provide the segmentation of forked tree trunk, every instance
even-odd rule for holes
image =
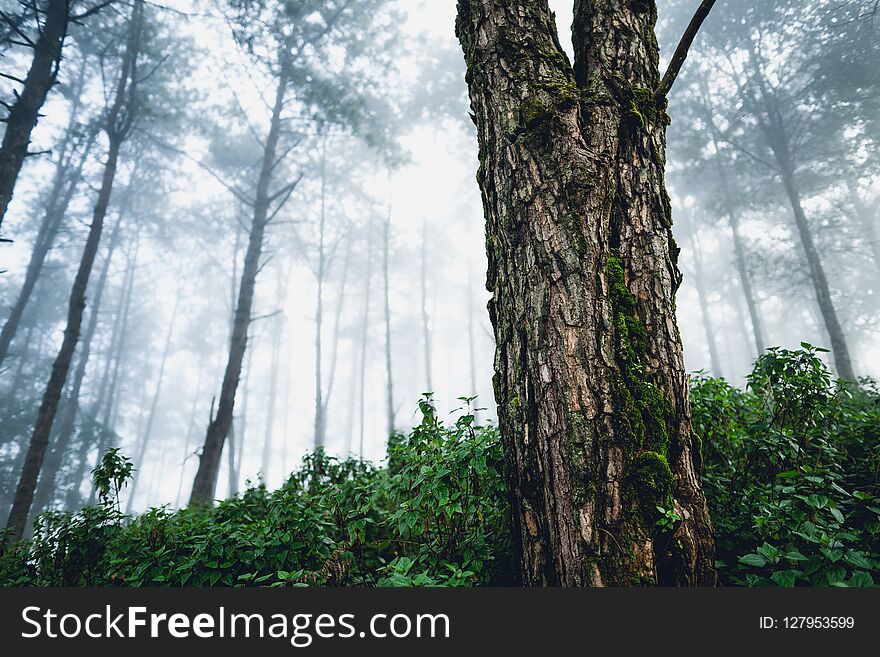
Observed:
[[[6,129],[0,150],[0,227],[13,195],[14,188],[24,160],[27,156],[32,132],[38,121],[41,109],[51,88],[55,84],[65,36],[68,28],[70,0],[48,0],[44,22],[38,39],[33,46],[33,59],[26,78],[14,104],[9,107],[8,116],[4,119]]]
[[[459,0],[457,30],[467,62],[467,79],[480,147],[479,179],[486,218],[491,318],[496,336],[495,393],[504,443],[522,580],[525,585],[629,585],[646,583],[702,585],[715,583],[713,532],[698,474],[698,443],[691,431],[687,381],[675,315],[675,294],[681,279],[676,263],[678,250],[671,233],[671,210],[664,183],[666,113],[651,98],[659,82],[654,0],[594,2],[575,1],[575,68],[562,51],[546,0]],[[682,520],[672,535],[658,529],[659,508],[673,509]]]

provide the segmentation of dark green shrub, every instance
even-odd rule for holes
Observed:
[[[833,380],[815,348],[805,343],[802,350],[771,349],[757,361],[745,391],[738,391],[722,380],[699,375],[692,380],[691,390],[695,432],[702,440],[705,488],[716,530],[719,574],[724,584],[752,585],[872,586],[880,577],[880,510],[878,478],[880,459],[880,395],[872,382],[864,381],[860,387]]]

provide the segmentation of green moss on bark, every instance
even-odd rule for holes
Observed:
[[[671,403],[653,382],[643,366],[647,356],[647,338],[644,326],[636,315],[636,300],[626,286],[624,267],[618,257],[608,257],[604,269],[613,316],[616,341],[616,356],[619,372],[613,387],[616,415],[615,419],[616,429],[633,454],[631,461],[627,464],[627,493],[640,513],[645,529],[652,533],[657,505],[670,505],[673,486],[673,476],[668,463],[670,444],[668,424],[672,417]]]

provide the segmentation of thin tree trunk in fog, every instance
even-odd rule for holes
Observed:
[[[838,375],[842,378],[853,382],[857,380],[852,364],[848,345],[834,305],[826,275],[813,239],[810,227],[801,203],[801,197],[796,182],[795,166],[790,149],[787,127],[775,97],[769,90],[762,73],[756,71],[756,79],[758,83],[767,121],[762,126],[773,155],[792,209],[795,224],[807,262],[810,278],[825,327],[828,333],[831,350]]]
[[[272,457],[272,450],[278,382],[278,375],[280,364],[280,347],[283,322],[283,315],[279,313],[274,319],[274,323],[272,331],[271,352],[271,365],[265,431],[264,435],[261,471],[265,479],[268,483]],[[277,303],[278,308],[282,308],[286,292],[286,287],[283,281],[279,281],[279,287]]]
[[[477,396],[477,390],[476,360],[475,345],[475,323],[473,301],[473,273],[470,259],[468,259],[468,273],[466,298],[467,304],[467,320],[468,342],[469,364],[470,384],[471,390],[469,396]],[[477,415],[475,410],[475,416]]]
[[[326,385],[323,397],[323,430],[326,437],[328,410],[335,384],[338,360],[338,355],[342,314],[344,309],[346,288],[349,275],[351,251],[351,240],[346,236],[345,241],[346,243],[341,278],[334,315],[331,353]]]
[[[138,223],[133,237],[130,242],[127,258],[125,275],[123,281],[123,291],[117,316],[121,313],[122,318],[119,328],[119,335],[113,354],[113,364],[101,421],[102,431],[96,458],[98,463],[109,446],[109,440],[115,436],[115,427],[119,401],[120,378],[126,349],[129,321],[140,241],[140,223]],[[91,487],[87,506],[94,505],[96,494],[95,488]]]
[[[244,355],[246,351],[256,279],[259,270],[266,226],[269,219],[269,207],[272,201],[269,189],[276,164],[277,151],[281,130],[281,117],[290,71],[289,53],[285,52],[283,56],[269,131],[264,151],[257,187],[250,233],[242,272],[241,281],[228,359],[221,390],[217,413],[208,428],[190,498],[190,503],[209,503],[213,498],[224,444],[232,423],[235,397],[239,383]]]
[[[359,445],[358,452],[359,458],[363,460],[364,450],[365,426],[365,416],[366,412],[365,399],[367,359],[369,328],[369,314],[372,278],[373,242],[373,217],[370,213],[367,229],[367,243],[364,302],[361,329],[360,344],[359,417]]]
[[[747,305],[757,356],[761,356],[766,349],[763,327],[757,301],[747,263],[746,248],[739,231],[739,218],[731,209],[733,202],[725,169],[718,156],[715,157],[722,191],[723,203],[731,230],[736,267],[743,294]],[[712,142],[716,152],[719,152],[720,146],[713,133]]]
[[[99,416],[105,405],[108,393],[112,395],[111,385],[112,369],[119,343],[129,277],[130,276],[131,248],[128,249],[127,261],[122,283],[119,294],[119,301],[116,306],[109,344],[107,349],[101,382],[98,392],[89,412],[91,436],[81,434],[80,447],[76,470],[72,480],[73,484],[68,492],[65,508],[71,511],[80,503],[79,492],[84,482],[89,451],[92,446],[97,447],[97,452],[100,456],[106,441],[107,428],[99,424]],[[100,430],[100,438],[94,443],[90,440],[96,430]]]
[[[681,281],[671,229],[671,210],[664,184],[666,106],[632,90],[659,89],[655,2],[574,2],[574,68],[561,49],[547,0],[460,0],[456,31],[464,50],[471,103],[479,139],[479,174],[486,222],[491,318],[496,335],[495,392],[511,495],[514,539],[524,585],[629,585],[646,581],[680,585],[712,584],[716,581],[713,532],[698,474],[681,343],[675,321],[675,293]],[[659,535],[655,527],[657,504],[675,509],[682,521],[672,537]]]
[[[32,250],[21,289],[0,332],[0,366],[7,356],[9,347],[18,329],[18,325],[42,271],[45,260],[53,245],[81,177],[83,168],[96,135],[94,132],[89,138],[87,144],[80,155],[78,163],[74,166],[67,160],[60,158],[57,164],[43,219]],[[66,144],[61,144],[60,150],[66,149]],[[68,133],[73,127],[68,126]]]
[[[244,390],[242,390],[241,413],[237,422],[234,418],[228,430],[232,431],[238,426],[238,443],[234,460],[234,477],[231,485],[233,484],[231,491],[233,494],[238,493],[238,489],[241,478],[242,469],[244,466],[244,446],[247,435],[248,408],[248,403],[251,397],[251,372],[253,372],[254,352],[252,348],[248,353],[248,357],[247,362],[244,367]]]
[[[138,449],[137,454],[133,461],[135,466],[129,489],[126,513],[130,513],[132,508],[139,480],[145,464],[145,457],[150,441],[163,384],[167,361],[170,355],[172,342],[182,291],[182,285],[178,284],[176,293],[159,367],[156,384],[144,430],[138,441]]]
[[[869,245],[875,266],[880,272],[880,238],[878,234],[876,225],[877,221],[877,216],[870,211],[860,196],[858,188],[851,178],[847,178],[846,183],[849,196],[857,217],[861,225],[861,229]]]
[[[422,321],[426,384],[427,388],[425,392],[434,392],[432,372],[432,354],[430,328],[430,324],[427,301],[427,222],[423,218],[422,231],[421,254],[420,288],[421,304],[421,317]]]
[[[711,369],[714,376],[719,377],[723,376],[722,368],[715,336],[715,332],[710,313],[704,279],[705,273],[703,268],[702,249],[695,223],[690,220],[690,238],[694,259],[694,279],[702,321],[709,351]]]
[[[81,342],[81,353],[74,373],[69,396],[60,421],[54,447],[48,453],[40,475],[31,515],[38,513],[49,506],[56,491],[58,473],[72,436],[80,406],[79,399],[91,351],[91,347],[97,328],[101,303],[112,260],[120,235],[120,229],[123,219],[121,211],[109,239],[107,253],[95,288],[89,320]]]
[[[820,257],[814,243],[809,225],[801,204],[800,195],[795,183],[793,167],[788,166],[789,161],[787,155],[783,155],[782,170],[783,183],[791,203],[797,231],[806,257],[810,275],[825,328],[828,333],[832,353],[838,376],[854,383],[857,379],[852,363],[848,345],[831,298],[831,293]]]
[[[198,360],[199,364],[196,384],[184,446],[183,458],[181,462],[181,470],[179,482],[174,504],[174,508],[179,508],[186,472],[186,461],[190,454],[190,448],[196,425],[196,413],[200,396],[204,366],[204,359],[200,358]],[[232,487],[230,483],[230,493],[232,494]]]
[[[236,451],[237,447],[235,418],[233,417],[229,430],[229,435],[225,451],[227,456],[228,493],[230,497],[237,494],[240,469],[241,454],[238,458],[239,464],[236,468]],[[229,342],[233,333],[235,321],[235,312],[238,284],[238,255],[240,248],[242,233],[242,222],[236,219],[235,240],[233,251],[233,269],[230,283],[229,312]],[[249,354],[245,384],[245,398],[242,416],[246,415],[247,397],[247,385],[249,374],[250,361],[251,359]],[[243,434],[244,424],[242,421],[241,444],[243,448]]]
[[[391,219],[391,204],[389,199],[388,213],[383,228],[383,292],[385,335],[386,400],[387,426],[387,432],[388,438],[395,432],[395,413],[393,385],[392,348],[391,325],[390,294],[389,259]]]
[[[24,161],[27,156],[32,132],[37,124],[42,107],[50,90],[55,84],[64,41],[68,28],[70,0],[48,0],[44,23],[39,31],[40,35],[33,47],[34,54],[30,68],[20,93],[16,93],[16,102],[9,107],[8,115],[4,120],[6,128],[0,151],[0,222],[1,226],[11,200],[16,182]]]
[[[323,297],[326,265],[325,242],[326,210],[326,134],[322,141],[322,150],[320,172],[320,196],[318,262],[316,274],[315,329],[315,402],[314,425],[314,444],[315,450],[322,449],[325,441],[325,430],[322,374],[323,364],[322,343],[323,335]]]

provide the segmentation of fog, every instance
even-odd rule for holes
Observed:
[[[76,509],[91,499],[88,473],[106,449],[116,445],[136,463],[137,479],[124,493],[130,510],[188,503],[208,427],[219,418],[255,213],[268,200],[240,375],[214,493],[218,499],[240,492],[248,480],[276,487],[316,444],[333,454],[382,461],[390,430],[406,430],[417,421],[417,401],[430,391],[441,414],[457,415],[472,396],[481,422],[495,418],[492,384],[494,345],[484,282],[487,268],[475,129],[468,115],[465,67],[454,31],[455,3],[449,0],[370,0],[346,17],[342,2],[299,2],[288,27],[270,8],[263,14],[242,2],[161,1],[143,4],[135,92],[123,100],[134,119],[120,149],[118,168],[86,295],[85,316],[56,416],[47,463],[56,462],[51,484],[43,470],[35,504]],[[801,342],[828,348],[827,363],[841,373],[841,338],[858,377],[880,376],[877,140],[880,116],[872,82],[879,69],[871,2],[840,3],[839,34],[826,34],[808,22],[812,11],[831,11],[826,0],[810,0],[800,16],[792,2],[719,2],[696,41],[669,103],[667,177],[684,279],[676,306],[687,366],[743,385],[760,348],[799,348]],[[110,143],[98,126],[113,103],[131,35],[132,2],[116,2],[70,28],[55,88],[48,95],[19,179],[0,234],[0,318],[12,339],[0,365],[0,503],[5,518],[67,320],[68,298],[93,219]],[[662,58],[668,59],[697,2],[660,1],[658,31]],[[0,66],[9,76],[24,78],[31,55],[6,29]],[[43,245],[47,254],[20,317],[14,317],[34,254]],[[570,54],[571,2],[553,1],[561,41]],[[773,139],[781,128],[790,132],[791,162],[774,161]],[[278,139],[267,190],[259,190],[274,122]],[[297,57],[286,74],[276,52],[278,40],[292,40]],[[804,221],[799,224],[785,176],[792,173]],[[11,104],[20,83],[3,78],[0,98]],[[18,16],[26,2],[0,0],[5,16]],[[284,103],[277,105],[279,78],[287,75]],[[806,258],[804,229],[819,260]],[[831,295],[821,307],[822,279]]]

